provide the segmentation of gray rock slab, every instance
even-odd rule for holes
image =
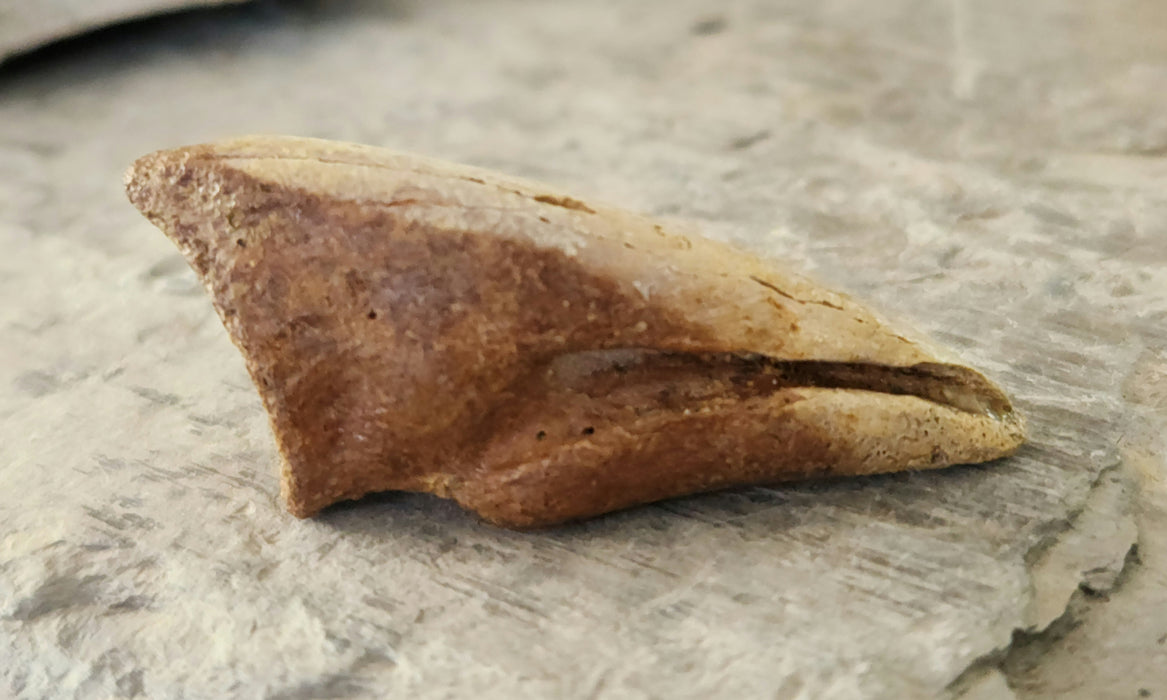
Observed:
[[[0,691],[22,698],[608,697],[936,697],[961,691],[960,680],[1007,650],[1015,630],[1036,630],[1089,572],[1113,571],[1130,546],[1119,445],[1132,423],[1130,387],[1167,343],[1167,41],[1159,2],[821,2],[456,2],[306,3],[228,17],[189,16],[0,72],[0,658]],[[522,534],[493,529],[439,500],[403,494],[378,495],[300,522],[279,508],[274,444],[241,360],[177,251],[124,201],[121,170],[144,151],[249,132],[291,133],[392,146],[547,180],[620,205],[695,222],[708,232],[802,268],[921,328],[1000,380],[1030,418],[1032,441],[1012,460],[936,472],[731,491],[671,501],[552,531]],[[996,671],[976,676],[979,696],[1009,687]],[[1090,547],[1077,559],[1056,546],[1063,535]]]

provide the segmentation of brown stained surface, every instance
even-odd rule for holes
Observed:
[[[611,209],[603,214],[577,200],[487,173],[468,180],[462,167],[337,143],[258,137],[162,153],[142,158],[126,177],[130,199],[175,240],[208,287],[264,398],[285,462],[283,488],[290,512],[306,517],[338,501],[386,490],[419,490],[452,497],[494,523],[515,526],[546,525],[710,488],[785,480],[812,474],[862,474],[981,461],[1011,454],[1023,438],[1022,426],[1003,393],[971,369],[942,365],[852,301],[801,302],[834,296],[721,245],[697,240],[710,258],[673,245],[661,226]],[[559,384],[550,364],[571,365],[575,354],[609,350],[648,350],[631,373],[600,367],[616,397],[581,403],[577,389]],[[539,424],[500,422],[494,415],[527,407],[577,424],[602,411],[582,439]],[[803,397],[788,387],[818,387],[825,414],[783,410]],[[772,291],[794,303],[753,308],[750,303]],[[752,395],[733,388],[757,373],[762,381]],[[588,251],[624,238],[609,260]],[[507,433],[545,436],[535,450]],[[664,276],[667,293],[645,292],[647,281]],[[900,413],[932,429],[902,431]],[[337,185],[346,181],[363,193],[353,200]],[[493,222],[474,225],[483,211],[494,213]],[[783,372],[765,362],[795,362]],[[877,363],[917,363],[900,369]],[[557,209],[585,214],[571,219]]]

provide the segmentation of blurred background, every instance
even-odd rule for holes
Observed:
[[[371,1],[0,0],[0,659],[0,694],[15,697],[529,697],[1167,697],[1167,134],[1167,4],[1156,0],[913,0]],[[248,133],[288,133],[393,147],[535,178],[632,209],[697,223],[705,232],[801,268],[920,328],[990,372],[1030,417],[1033,442],[1017,458],[984,468],[723,493],[669,502],[542,535],[498,532],[428,498],[390,495],[307,522],[290,520],[276,501],[278,462],[257,396],[199,285],[175,249],[124,201],[122,170],[148,151]]]

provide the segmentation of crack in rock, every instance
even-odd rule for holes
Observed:
[[[1023,616],[1023,624],[1013,630],[1009,643],[980,656],[967,666],[948,686],[950,697],[971,700],[1015,697],[1007,682],[1011,671],[1036,662],[1050,647],[1077,625],[1090,596],[1101,596],[1121,585],[1136,563],[1138,530],[1133,513],[1135,485],[1121,463],[1104,469],[1090,490],[1081,510],[1067,518],[1067,526],[1035,546],[1026,558],[1030,572],[1031,596]]]

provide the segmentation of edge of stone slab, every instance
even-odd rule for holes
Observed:
[[[1120,587],[1137,562],[1138,529],[1134,513],[1137,484],[1124,461],[1103,468],[1091,486],[1080,509],[1066,518],[1066,526],[1047,536],[1027,552],[1025,559],[1030,576],[1032,592],[1023,615],[1023,623],[1012,630],[1008,642],[974,659],[946,687],[946,697],[962,700],[1014,699],[1016,695],[1009,686],[1007,669],[1021,662],[1021,657],[1035,659],[1076,625],[1087,604],[1087,596],[1100,597]]]

